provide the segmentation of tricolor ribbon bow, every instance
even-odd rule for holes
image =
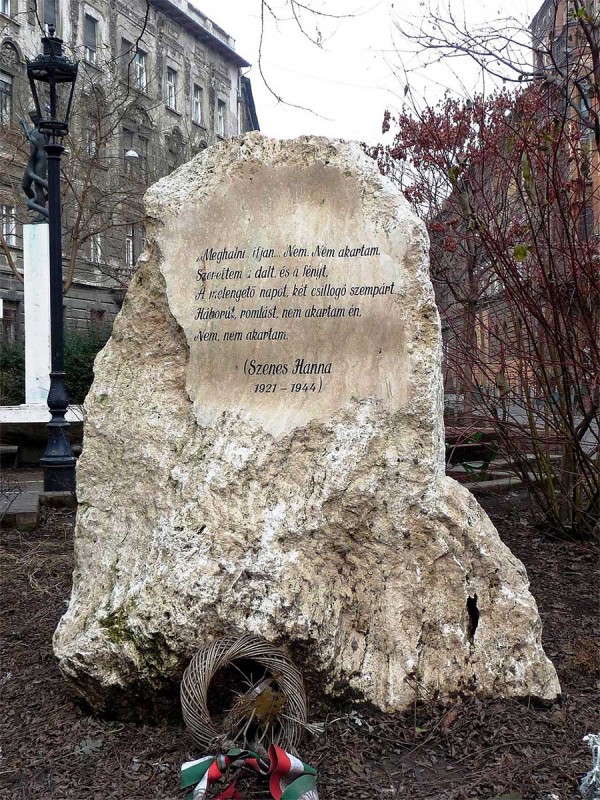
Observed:
[[[270,796],[276,800],[318,800],[316,785],[316,770],[272,743],[268,753],[268,761],[252,751],[237,749],[229,750],[226,755],[207,756],[197,760],[184,763],[181,768],[180,777],[180,788],[185,789],[195,785],[193,791],[186,796],[186,800],[205,800],[208,788],[218,781],[229,767],[246,767],[269,779]],[[216,796],[212,800],[241,800],[242,796],[236,789],[234,780],[227,788]]]

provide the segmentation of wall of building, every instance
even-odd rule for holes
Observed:
[[[17,321],[9,325],[18,337],[23,334],[22,285],[10,269],[9,260],[22,272],[21,232],[28,215],[19,185],[29,149],[18,123],[32,105],[25,69],[25,61],[40,52],[41,23],[56,18],[57,35],[64,39],[65,52],[80,62],[69,140],[63,162],[64,272],[66,277],[74,253],[75,275],[64,301],[68,326],[82,328],[101,319],[110,324],[118,310],[144,240],[142,199],[145,188],[212,143],[255,127],[256,115],[248,111],[248,91],[242,91],[241,76],[248,63],[236,53],[233,38],[184,0],[132,0],[128,2],[95,0],[10,0],[9,14],[0,14],[0,77],[11,83],[10,119],[0,119],[0,231],[6,234],[0,252],[0,297],[11,314],[17,308]],[[140,157],[126,160],[124,154],[133,150]],[[14,208],[14,220],[3,213]]]

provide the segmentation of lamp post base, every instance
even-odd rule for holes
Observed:
[[[44,492],[68,492],[75,494],[76,485],[75,468],[75,464],[51,464],[44,463],[44,459],[42,459],[44,474]],[[73,458],[74,463],[76,458]]]
[[[44,491],[48,492],[59,491],[75,492],[76,485],[75,476],[75,468],[76,460],[71,448],[69,432],[69,424],[65,418],[68,402],[64,380],[64,371],[50,372],[50,391],[48,397],[48,405],[52,418],[47,426],[48,434],[47,446],[41,461],[44,472]]]

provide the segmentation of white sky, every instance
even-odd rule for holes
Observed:
[[[268,135],[284,138],[305,134],[315,134],[374,142],[381,140],[381,123],[384,110],[399,108],[404,81],[399,72],[399,59],[395,51],[395,44],[402,45],[402,38],[393,25],[392,15],[417,19],[426,12],[427,3],[422,0],[303,0],[315,8],[339,14],[357,12],[355,16],[334,21],[305,16],[306,27],[313,35],[317,23],[325,39],[320,49],[302,36],[293,19],[276,26],[268,16],[263,43],[262,70],[273,89],[287,101],[310,108],[314,113],[290,107],[278,102],[267,90],[258,70],[258,58],[260,34],[260,0],[193,0],[196,5],[235,39],[237,51],[254,65],[249,72],[262,132]],[[479,75],[470,62],[453,61],[422,69],[411,77],[411,86],[430,102],[435,102],[447,87],[455,88],[461,81],[470,92],[477,87]],[[465,16],[468,21],[488,21],[498,17],[518,14],[525,26],[541,4],[540,0],[459,0],[450,0],[454,12]],[[268,0],[272,8],[283,10],[284,0]]]

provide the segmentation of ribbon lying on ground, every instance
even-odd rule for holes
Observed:
[[[209,756],[182,764],[180,775],[180,788],[184,789],[196,785],[193,791],[186,796],[186,800],[205,800],[208,788],[218,781],[229,767],[238,768],[245,767],[268,779],[271,797],[275,800],[318,800],[316,785],[316,770],[272,743],[269,749],[267,761],[252,751],[236,749],[229,750],[226,755]],[[228,786],[212,800],[240,800],[242,796],[236,790],[235,780]]]

